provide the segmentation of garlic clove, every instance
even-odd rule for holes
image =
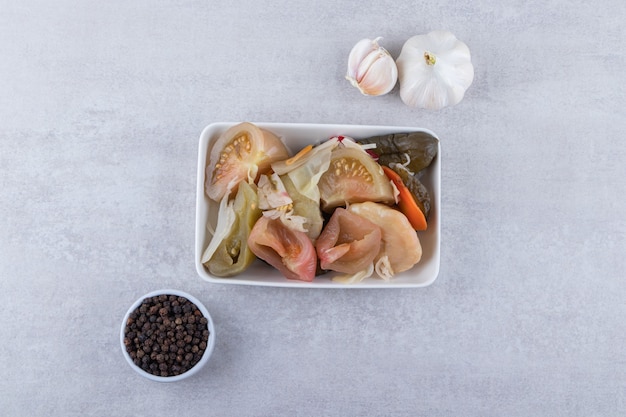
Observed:
[[[372,50],[373,43],[378,41],[380,37],[373,40],[367,39],[363,39],[358,42],[352,49],[349,56],[348,69],[348,75],[356,79],[356,74],[360,64]]]
[[[356,44],[351,50],[348,61],[348,69],[346,77],[354,87],[358,88],[363,95],[377,96],[387,94],[395,85],[398,78],[398,72],[396,64],[389,52],[378,44],[379,37],[373,40],[369,39],[363,39]]]

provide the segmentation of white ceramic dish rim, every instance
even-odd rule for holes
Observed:
[[[189,377],[201,370],[208,361],[213,352],[215,344],[215,330],[212,318],[204,304],[195,297],[190,294],[180,290],[170,289],[162,289],[150,292],[137,299],[130,307],[126,313],[122,322],[120,333],[120,341],[123,354],[126,360],[133,370],[144,377],[157,382],[175,382]],[[164,377],[151,374],[138,367],[133,361],[128,353],[124,344],[125,330],[126,324],[131,313],[140,306],[145,299],[161,295],[174,295],[186,298],[196,305],[208,322],[209,335],[206,348],[200,361],[190,369],[184,373],[174,376],[168,377]]]
[[[427,233],[429,245],[427,259],[423,259],[411,270],[401,274],[388,281],[375,278],[370,278],[356,284],[342,284],[319,276],[312,282],[289,281],[273,269],[268,269],[275,273],[275,278],[268,278],[265,270],[262,276],[251,274],[249,270],[235,277],[223,278],[212,276],[201,263],[201,258],[207,239],[207,222],[210,202],[204,192],[204,184],[206,163],[211,141],[220,133],[240,122],[216,122],[205,127],[200,135],[198,151],[196,216],[195,262],[197,272],[202,279],[210,283],[281,287],[306,288],[406,288],[425,287],[432,284],[439,274],[440,261],[441,201],[441,145],[439,140],[437,156],[429,168],[428,174],[432,201],[431,217],[429,219],[429,231],[419,233]],[[337,135],[352,136],[356,138],[393,133],[410,132],[426,132],[439,139],[435,133],[429,129],[417,127],[373,125],[330,124],[257,122],[251,121],[256,125],[278,135],[289,148],[291,144],[285,140],[284,131],[305,133],[320,131],[317,141]],[[300,147],[292,145],[291,151],[296,152]],[[410,278],[412,274],[420,277],[420,280]],[[415,275],[415,269],[421,271]]]

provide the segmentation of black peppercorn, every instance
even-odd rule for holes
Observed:
[[[123,342],[127,352],[136,365],[148,373],[158,376],[174,376],[186,372],[198,363],[207,347],[209,334],[208,322],[196,305],[184,297],[173,295],[161,295],[147,298],[131,313],[125,325],[124,338]]]

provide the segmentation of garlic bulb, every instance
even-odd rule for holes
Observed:
[[[352,49],[349,56],[348,69],[346,77],[352,85],[358,88],[363,95],[378,96],[388,93],[395,85],[397,81],[398,75],[396,64],[388,51],[378,45],[379,37],[373,40],[367,39],[363,39],[356,44]]]
[[[459,103],[473,80],[474,72],[469,49],[466,44],[457,39],[453,34],[447,31],[434,31],[424,35],[413,36],[406,41],[396,62],[398,69],[400,88],[400,96],[403,102],[410,106],[437,110],[447,106]]]

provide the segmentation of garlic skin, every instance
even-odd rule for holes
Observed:
[[[465,92],[473,82],[474,72],[469,49],[466,44],[457,39],[453,34],[447,31],[433,31],[427,34],[414,36],[406,41],[396,62],[398,69],[400,88],[400,96],[403,102],[409,106],[437,110],[459,103],[464,96]]]
[[[362,94],[370,96],[376,96],[383,95],[392,90],[396,83],[398,78],[398,72],[396,64],[389,52],[378,44],[380,37],[373,40],[369,39],[363,39],[356,44],[352,49],[349,56],[346,79],[350,81],[353,86],[359,89]]]

